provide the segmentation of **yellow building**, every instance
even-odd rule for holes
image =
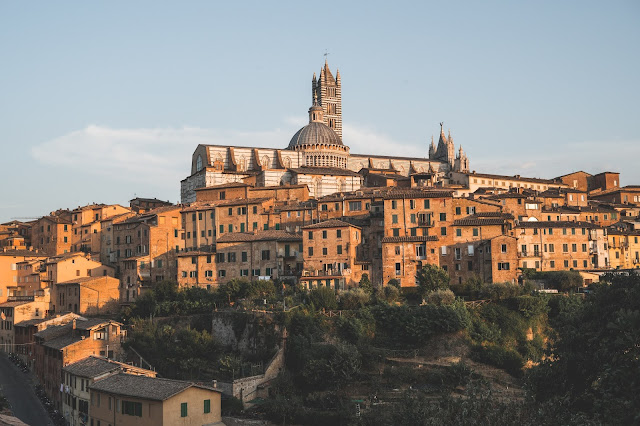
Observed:
[[[607,236],[609,253],[610,267],[614,269],[625,269],[640,268],[640,231],[625,231],[610,229]]]
[[[218,390],[189,382],[119,373],[96,382],[90,386],[89,418],[92,424],[132,425],[149,426],[176,425],[211,425],[221,421],[221,394]]]

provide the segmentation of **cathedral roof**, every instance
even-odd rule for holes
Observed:
[[[323,123],[317,122],[311,122],[294,134],[289,144],[288,149],[294,149],[297,145],[316,144],[330,144],[343,145],[343,144],[336,132],[328,126]]]

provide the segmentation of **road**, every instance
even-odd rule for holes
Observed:
[[[9,402],[15,417],[30,425],[41,425],[52,426],[53,424],[44,408],[35,393],[33,383],[33,379],[31,374],[25,374],[12,363],[5,353],[0,353],[0,391]]]

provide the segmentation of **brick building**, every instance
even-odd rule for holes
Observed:
[[[38,379],[57,408],[61,410],[64,392],[64,380],[63,367],[92,355],[118,359],[121,355],[121,345],[123,337],[121,330],[121,324],[112,320],[100,319],[85,319],[80,317],[62,325],[51,325],[35,334],[35,343],[34,347],[35,357],[35,372]]]
[[[58,211],[37,220],[33,223],[31,239],[34,249],[50,256],[58,255],[72,251],[72,226],[71,213],[67,211]]]
[[[304,263],[304,272],[301,281],[304,288],[312,288],[322,286],[330,287],[339,290],[357,286],[363,273],[368,273],[367,265],[357,261],[362,259],[364,250],[362,246],[362,229],[347,222],[335,219],[332,219],[303,227],[302,231],[302,243]]]
[[[120,281],[115,278],[107,276],[95,277],[89,277],[76,278],[68,281],[55,283],[52,288],[52,312],[71,312],[82,315],[97,315],[104,314],[108,312],[114,312],[120,299]]]
[[[235,279],[241,278],[253,280],[263,278],[296,281],[302,270],[303,258],[301,250],[302,237],[298,234],[294,234],[281,230],[270,230],[253,233],[228,233],[218,238],[216,245],[216,252],[215,256],[217,272],[217,279],[213,279],[219,284]]]

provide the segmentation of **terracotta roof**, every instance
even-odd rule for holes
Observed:
[[[92,378],[102,375],[106,373],[121,369],[123,365],[124,364],[104,358],[100,358],[95,356],[90,356],[81,360],[68,365],[63,368],[63,371],[70,373],[77,376]],[[125,364],[124,365],[125,366],[131,367]]]
[[[331,219],[314,224],[306,225],[301,229],[313,229],[328,228],[332,228],[352,226],[360,228],[360,227],[351,224],[341,220],[335,219]]]
[[[434,241],[438,241],[438,238],[435,236],[400,236],[396,237],[385,237],[382,239],[382,243],[405,242],[421,242]]]
[[[119,373],[96,382],[91,385],[91,390],[143,399],[163,401],[191,387],[197,387],[208,390],[218,392],[218,390],[189,382],[168,379],[134,375]]]
[[[14,307],[26,304],[31,302],[33,301],[28,300],[26,301],[9,301],[2,303],[0,303],[0,307]]]
[[[512,214],[500,212],[501,211],[497,211],[493,212],[476,212],[473,216],[480,218],[487,217],[499,217],[507,219],[513,219],[514,217]]]
[[[241,198],[229,200],[225,200],[217,201],[213,204],[217,207],[230,206],[242,205],[253,204],[259,204],[273,199],[273,197],[261,197],[259,198]]]
[[[470,218],[459,219],[454,221],[453,224],[455,226],[483,226],[502,225],[505,223],[505,219],[501,218],[486,218],[468,217]]]
[[[414,189],[402,190],[397,189],[387,193],[382,196],[382,198],[387,199],[395,199],[418,198],[453,198],[453,191],[443,190],[426,190],[422,191]]]
[[[291,233],[283,230],[266,230],[255,233],[226,233],[216,240],[217,243],[240,242],[263,241],[293,241],[298,242],[302,240],[302,237],[298,234]]]
[[[17,249],[15,250],[8,250],[4,251],[4,250],[0,251],[0,256],[11,256],[32,257],[39,257],[44,258],[48,257],[46,255],[42,253],[38,253],[34,251]]]
[[[559,183],[549,179],[533,178],[522,177],[516,176],[511,176],[490,174],[476,173],[465,173],[470,177],[475,177],[495,179],[504,180],[516,180],[535,183],[539,183],[560,185],[564,185],[566,184]]]
[[[603,228],[600,226],[596,225],[589,222],[557,221],[524,221],[526,222],[521,222],[515,227],[520,228]]]

